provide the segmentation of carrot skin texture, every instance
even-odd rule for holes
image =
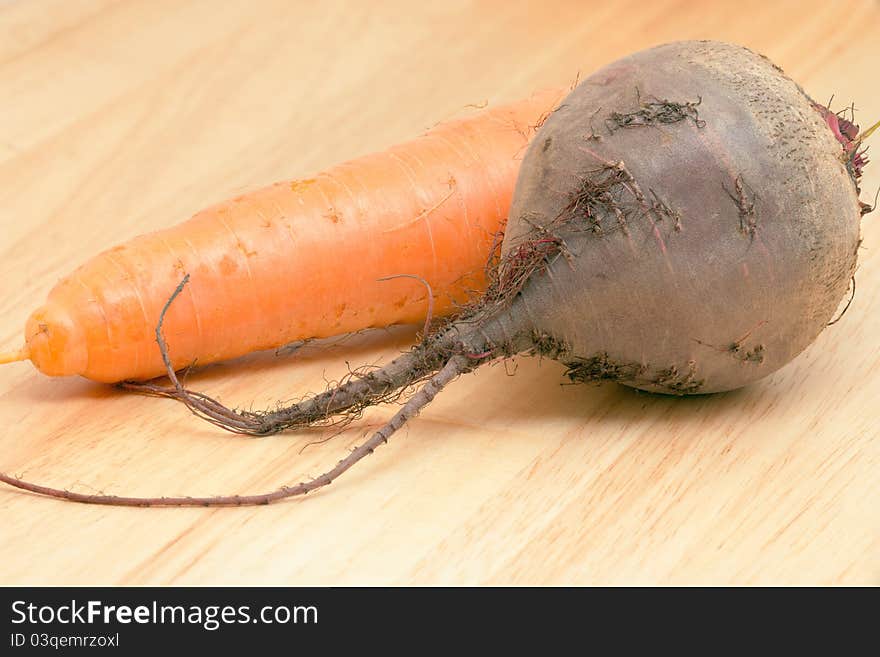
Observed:
[[[54,286],[44,305],[33,312],[25,327],[26,348],[34,365],[47,376],[79,375],[101,382],[151,379],[166,372],[153,334],[161,308],[186,273],[192,278],[165,318],[165,334],[175,368],[215,362],[309,338],[320,338],[372,327],[424,321],[427,303],[424,285],[406,278],[380,282],[379,278],[409,273],[424,278],[434,291],[436,314],[444,314],[471,289],[482,290],[485,285],[483,270],[495,236],[506,220],[522,155],[542,118],[556,106],[566,92],[556,89],[537,93],[525,100],[438,125],[415,140],[332,167],[312,178],[281,182],[207,208],[181,224],[138,237],[97,255]]]

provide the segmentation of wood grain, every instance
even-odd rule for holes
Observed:
[[[880,421],[880,230],[871,214],[865,219],[857,297],[849,313],[791,365],[748,390],[703,398],[673,399],[639,394],[617,386],[562,386],[559,365],[519,358],[514,376],[497,366],[458,380],[386,447],[331,487],[306,499],[257,509],[112,509],[64,504],[7,489],[0,490],[0,584],[880,584]],[[511,101],[543,86],[562,84],[627,52],[674,39],[713,38],[743,43],[770,56],[818,98],[854,99],[864,122],[880,117],[880,6],[875,2],[640,2],[492,2],[394,3],[174,0],[5,0],[0,12],[0,349],[18,346],[24,320],[59,277],[96,252],[133,235],[179,221],[209,203],[278,179],[298,176],[405,139],[475,103]],[[328,430],[249,440],[220,433],[169,401],[133,396],[79,379],[50,380],[21,363],[0,368],[0,467],[46,484],[123,494],[204,494],[269,490],[324,470],[393,410],[381,407],[335,438]],[[260,407],[322,387],[352,364],[386,361],[412,341],[415,329],[403,327],[304,348],[291,358],[260,354],[202,370],[190,380],[195,387],[232,403]],[[866,191],[880,186],[880,165],[864,177]]]

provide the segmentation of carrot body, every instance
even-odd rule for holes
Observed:
[[[25,355],[46,375],[79,375],[103,382],[151,378],[165,373],[154,331],[162,307],[186,272],[191,282],[169,310],[164,332],[175,367],[218,361],[312,337],[323,337],[376,326],[425,320],[427,290],[416,280],[402,278],[379,283],[379,278],[406,273],[422,277],[433,287],[436,313],[442,314],[469,289],[482,289],[484,267],[495,235],[507,217],[521,156],[534,128],[565,94],[561,89],[537,93],[527,100],[439,125],[416,140],[336,166],[309,179],[278,183],[208,208],[175,227],[147,234],[99,254],[57,284],[27,322]]]

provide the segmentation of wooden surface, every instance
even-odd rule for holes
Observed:
[[[41,584],[486,584],[649,583],[880,584],[880,217],[870,214],[864,222],[857,297],[846,317],[789,366],[758,385],[730,394],[685,400],[644,395],[614,385],[561,386],[561,366],[519,358],[514,377],[496,366],[458,380],[388,445],[326,490],[303,499],[263,508],[138,510],[76,506],[0,488],[0,583]],[[766,53],[819,99],[855,100],[863,125],[880,117],[880,5],[875,2],[562,2],[398,3],[176,0],[3,0],[0,8],[0,349],[19,346],[24,319],[59,277],[99,250],[139,233],[179,221],[213,201],[280,179],[308,174],[333,163],[409,138],[472,103],[512,101],[538,87],[562,84],[632,50],[683,37],[737,41]],[[203,494],[266,491],[325,470],[394,409],[382,407],[323,445],[303,446],[332,435],[328,430],[248,440],[217,431],[172,402],[129,395],[79,379],[50,380],[20,362],[0,368],[0,467],[46,484],[118,494]],[[264,354],[205,369],[192,377],[192,386],[235,404],[260,407],[322,387],[352,364],[386,361],[410,343],[415,330],[399,328],[305,349],[290,358]],[[880,186],[880,160],[864,177],[865,198]]]

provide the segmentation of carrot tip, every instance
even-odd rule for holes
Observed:
[[[17,350],[6,352],[0,352],[0,365],[13,362],[28,360],[30,357],[27,347],[23,347]]]

